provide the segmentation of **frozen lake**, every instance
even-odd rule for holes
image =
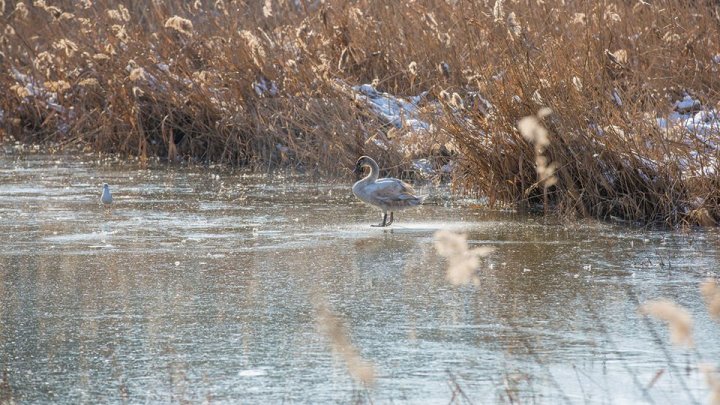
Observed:
[[[468,403],[706,403],[709,391],[697,363],[720,363],[720,325],[709,318],[697,285],[720,271],[720,235],[717,230],[694,232],[643,231],[592,222],[550,225],[541,219],[485,210],[467,202],[446,200],[400,213],[390,229],[370,228],[380,215],[351,196],[350,184],[329,184],[309,178],[259,175],[215,169],[186,169],[159,165],[149,168],[72,156],[0,156],[0,391],[0,402],[11,399],[19,403],[155,403],[159,402],[224,403]],[[480,286],[451,287],[445,279],[446,261],[435,252],[432,235],[441,228],[467,233],[470,246],[491,245],[496,251],[481,261]],[[695,350],[671,347],[665,325],[638,315],[638,303],[661,297],[669,298],[688,308],[695,319]],[[340,319],[354,348],[375,369],[375,384],[366,388],[354,381],[319,324],[318,308],[326,308]],[[109,182],[115,201],[110,210],[99,206],[101,183]]]

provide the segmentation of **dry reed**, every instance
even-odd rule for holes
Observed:
[[[717,370],[715,366],[711,364],[704,363],[699,365],[700,371],[705,375],[706,381],[710,390],[710,394],[708,400],[708,405],[720,405],[720,375]]]
[[[359,383],[365,386],[372,386],[375,381],[375,370],[372,363],[363,359],[360,355],[358,351],[349,339],[347,331],[341,319],[324,306],[321,306],[317,312],[317,323],[319,331],[325,335],[329,341],[333,352],[343,360],[351,376]]]
[[[455,186],[488,197],[490,205],[501,204],[577,217],[611,218],[649,223],[714,225],[720,221],[720,151],[717,131],[701,134],[659,126],[656,119],[672,114],[673,102],[688,94],[700,102],[692,108],[712,109],[718,100],[718,10],[712,2],[665,1],[660,4],[644,2],[486,1],[470,2],[420,0],[409,3],[374,0],[309,2],[170,1],[166,2],[101,0],[44,2],[27,0],[4,6],[2,20],[6,28],[0,35],[0,87],[12,90],[0,94],[1,138],[94,147],[97,151],[259,167],[284,167],[337,174],[347,173],[358,155],[371,155],[398,174],[409,168],[413,158],[429,158],[438,167],[456,158]],[[405,97],[427,92],[421,111],[433,130],[416,131],[404,122],[399,129],[356,100],[346,84],[376,83],[378,90]],[[542,153],[518,131],[518,122],[547,106],[554,114],[539,120],[548,135]]]
[[[669,300],[660,299],[649,301],[640,306],[639,311],[640,313],[651,316],[664,321],[668,324],[671,342],[677,345],[684,345],[688,347],[693,347],[693,339],[692,337],[693,323],[692,317],[687,310],[675,303]]]
[[[703,297],[705,301],[708,312],[712,317],[719,321],[720,321],[720,289],[716,280],[711,278],[707,278],[700,286],[700,290]]]

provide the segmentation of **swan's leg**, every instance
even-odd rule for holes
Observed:
[[[382,223],[381,223],[377,225],[370,225],[373,227],[383,227],[387,226],[387,212],[384,212],[383,219]]]
[[[390,216],[389,220],[386,224],[386,226],[390,226],[393,222],[393,212],[390,212]]]

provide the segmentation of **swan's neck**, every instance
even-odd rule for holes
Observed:
[[[365,164],[369,166],[371,170],[369,174],[362,180],[365,182],[374,182],[378,179],[379,173],[379,167],[375,161],[374,160],[370,160],[365,162]]]

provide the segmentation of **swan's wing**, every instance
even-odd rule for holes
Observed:
[[[417,196],[412,186],[400,180],[391,178],[377,180],[373,186],[372,194],[378,201],[389,205],[414,203],[410,205],[420,203],[422,199]]]

